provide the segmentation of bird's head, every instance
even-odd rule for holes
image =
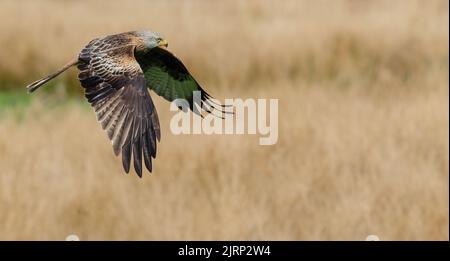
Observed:
[[[143,31],[138,33],[139,38],[143,41],[145,49],[150,49],[163,46],[168,47],[168,42],[164,39],[162,35],[156,32],[148,31]]]

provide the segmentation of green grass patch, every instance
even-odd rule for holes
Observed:
[[[24,107],[28,106],[31,102],[31,96],[27,94],[25,90],[22,92],[16,91],[0,92],[0,109],[9,108]]]

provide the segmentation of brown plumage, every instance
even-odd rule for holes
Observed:
[[[122,151],[122,161],[124,169],[128,173],[130,168],[131,154],[134,158],[134,168],[140,177],[142,173],[142,151],[144,155],[144,162],[148,170],[152,171],[151,157],[156,158],[156,140],[160,141],[160,128],[157,113],[152,100],[146,86],[143,72],[134,58],[134,50],[139,42],[133,34],[123,34],[110,36],[92,41],[80,52],[78,67],[80,71],[78,77],[81,84],[85,89],[85,95],[97,115],[98,120],[112,142],[114,152],[117,156]]]
[[[211,104],[210,97],[198,84],[178,59],[167,51],[158,47],[168,44],[158,33],[146,32],[130,32],[94,39],[81,51],[77,59],[70,62],[60,70],[27,86],[28,92],[33,92],[42,85],[60,74],[75,64],[80,71],[78,77],[81,85],[85,90],[85,96],[95,111],[99,122],[111,141],[115,155],[122,153],[122,161],[124,169],[128,174],[130,168],[131,156],[133,156],[133,164],[136,172],[141,178],[142,174],[142,156],[146,167],[151,173],[152,169],[152,158],[156,157],[157,142],[160,138],[160,127],[157,113],[147,88],[151,88],[158,94],[171,101],[177,98],[186,98],[191,104],[191,109],[193,108],[192,91],[197,90],[202,93],[202,101]],[[220,106],[219,110],[223,111]]]

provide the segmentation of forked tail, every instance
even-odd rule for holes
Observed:
[[[59,70],[58,71],[47,76],[30,84],[26,86],[28,93],[32,93],[33,92],[47,82],[56,77],[71,67],[78,64],[78,58],[72,60]]]

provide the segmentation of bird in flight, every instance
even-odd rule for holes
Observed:
[[[31,93],[72,66],[76,66],[79,70],[78,78],[85,92],[85,96],[95,111],[97,118],[112,144],[113,150],[116,156],[122,153],[122,162],[125,172],[129,173],[132,155],[135,170],[138,176],[142,178],[142,158],[147,169],[152,172],[152,158],[156,158],[157,141],[160,141],[160,127],[157,113],[147,87],[170,102],[180,98],[184,99],[189,103],[190,109],[201,116],[201,112],[193,106],[198,106],[209,114],[213,108],[225,114],[224,105],[217,104],[208,93],[204,91],[180,60],[167,50],[168,43],[159,33],[148,31],[132,31],[93,39],[81,51],[78,56],[56,72],[30,84],[26,88]],[[201,100],[193,99],[195,90],[200,92]]]

